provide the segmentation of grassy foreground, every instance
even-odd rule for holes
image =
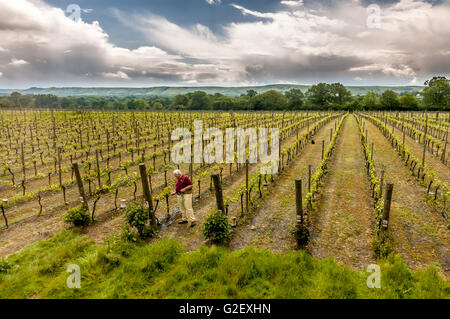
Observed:
[[[381,289],[368,289],[366,283],[369,273],[355,271],[342,266],[330,258],[321,260],[313,258],[303,251],[294,251],[281,255],[250,247],[233,252],[221,247],[203,247],[197,251],[186,253],[181,244],[174,240],[162,240],[150,245],[125,242],[119,239],[109,240],[106,245],[96,245],[86,237],[73,230],[64,230],[49,240],[36,243],[0,262],[0,298],[223,298],[450,298],[450,283],[441,278],[433,266],[421,271],[410,271],[398,255],[378,262],[381,268]],[[81,270],[81,289],[69,289],[65,283],[70,274],[66,271],[68,264],[78,264]]]

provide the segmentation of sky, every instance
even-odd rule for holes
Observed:
[[[110,0],[0,0],[0,88],[56,87],[79,86],[149,87],[154,86],[239,86],[286,83],[305,84],[340,82],[346,85],[422,85],[425,80],[434,75],[450,75],[450,0],[429,1],[419,0],[391,0],[377,1],[355,0],[166,0],[128,1]]]

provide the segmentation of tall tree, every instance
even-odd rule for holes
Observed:
[[[274,90],[270,90],[260,94],[253,98],[253,108],[256,110],[281,110],[285,108],[287,104],[287,100],[283,94],[278,91]]]
[[[362,101],[362,105],[365,109],[370,110],[374,110],[378,108],[379,106],[378,94],[376,92],[370,91],[363,96]]]
[[[352,99],[352,95],[350,91],[342,84],[340,83],[334,83],[330,85],[329,84],[330,96],[330,102],[334,104],[342,106],[343,105],[351,101]]]
[[[173,98],[172,106],[177,109],[185,109],[189,102],[189,97],[183,94],[178,94],[180,95],[176,95],[174,99]]]
[[[194,91],[190,96],[190,100],[188,104],[188,108],[191,109],[199,110],[208,109],[210,106],[210,100],[208,96],[205,92],[201,91]]]
[[[327,106],[331,98],[331,96],[330,85],[326,83],[320,83],[318,84],[313,86],[307,90],[306,95],[306,96],[308,100],[312,105],[319,106]]]
[[[418,107],[418,101],[416,97],[412,94],[411,93],[407,93],[402,96],[401,96],[399,100],[401,110],[416,110]]]
[[[394,91],[388,89],[383,92],[380,98],[380,104],[382,105],[383,109],[389,110],[398,109],[400,105],[399,99],[397,95]]]
[[[450,80],[446,79],[447,78],[442,76],[438,76],[431,79],[432,80],[428,80],[423,84],[427,85],[420,94],[423,96],[423,103],[427,106],[443,108],[450,106]]]
[[[18,92],[13,92],[10,94],[10,98],[13,103],[15,107],[21,107],[20,99],[22,95]]]
[[[148,109],[149,107],[147,100],[139,98],[137,99],[133,99],[128,101],[127,103],[127,107],[128,109],[137,110],[141,110]]]
[[[248,89],[250,90],[247,90],[247,96],[251,98],[255,97],[258,93],[258,92],[252,89]]]
[[[220,94],[215,94],[214,97],[214,99],[212,103],[213,104],[213,108],[216,109],[225,110],[232,109],[234,105],[233,99],[230,97]]]
[[[288,108],[292,110],[297,109],[299,109],[303,104],[304,95],[302,91],[299,89],[294,88],[285,92],[285,96],[288,100]]]

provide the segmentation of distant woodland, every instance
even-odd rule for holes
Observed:
[[[112,95],[108,96],[100,95],[94,95],[58,96],[54,94],[27,94],[15,92],[0,97],[0,108],[42,108],[122,110],[153,110],[157,111],[170,110],[255,110],[259,111],[276,110],[285,110],[289,111],[300,110],[398,110],[406,111],[433,110],[450,111],[450,80],[439,75],[425,82],[425,87],[420,91],[405,92],[397,93],[394,89],[370,90],[360,95],[355,95],[346,87],[340,83],[321,83],[310,86],[307,90],[296,87],[284,90],[269,89],[259,93],[256,89],[248,89],[238,96],[231,96],[220,93],[212,93],[213,88],[208,88],[209,93],[200,90],[187,93],[174,95],[173,97],[153,95],[134,95],[122,96]]]

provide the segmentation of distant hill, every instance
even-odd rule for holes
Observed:
[[[4,95],[8,95],[12,92],[15,91],[19,91],[21,90],[16,90],[4,89],[0,89],[0,96]]]
[[[63,87],[39,88],[35,87],[21,90],[5,89],[0,89],[0,95],[7,95],[15,91],[25,94],[52,94],[58,96],[108,96],[123,97],[132,96],[141,97],[148,96],[173,97],[179,94],[184,94],[196,91],[203,91],[209,94],[221,93],[221,94],[234,97],[246,94],[247,90],[252,89],[260,93],[270,90],[276,90],[284,92],[293,88],[298,88],[305,92],[311,86],[307,85],[281,84],[274,85],[256,86],[234,87],[216,87],[212,86],[198,87],[159,87],[137,88],[105,87],[93,87],[89,88],[79,87]],[[408,92],[416,94],[422,90],[424,86],[398,86],[394,87],[382,86],[346,86],[354,96],[363,95],[369,91],[374,91],[380,94],[386,89],[390,89],[399,94],[403,94]]]

